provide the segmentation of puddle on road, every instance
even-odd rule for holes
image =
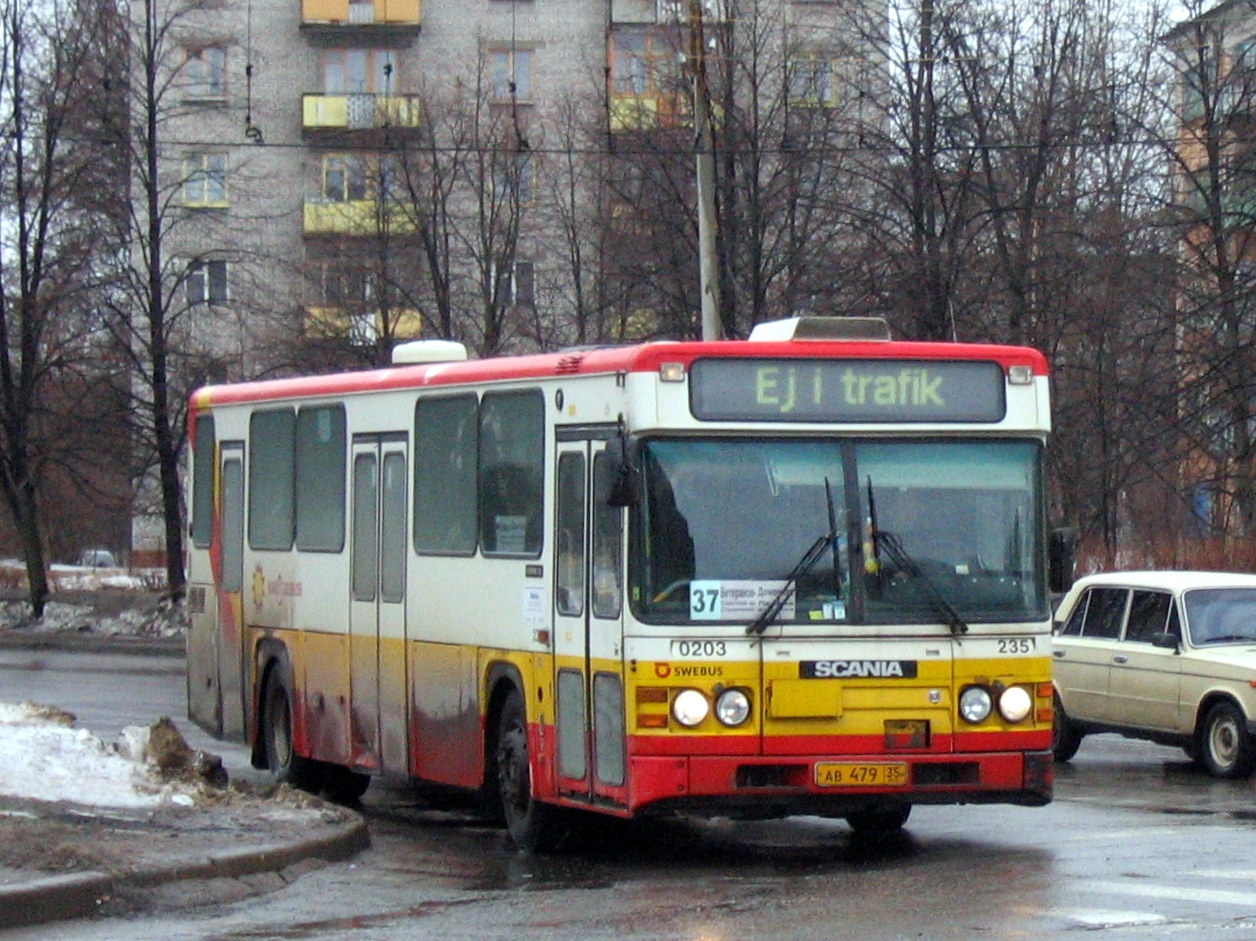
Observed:
[[[327,932],[333,932],[377,929],[401,922],[438,914],[463,906],[477,904],[478,899],[459,900],[434,900],[405,908],[383,912],[301,922],[285,927],[269,926],[264,928],[242,929],[223,934],[211,936],[207,941],[233,941],[237,939],[265,939],[269,941],[294,941],[325,936]]]

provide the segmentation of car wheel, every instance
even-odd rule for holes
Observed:
[[[1052,748],[1054,760],[1058,762],[1067,762],[1075,755],[1080,745],[1083,735],[1076,725],[1069,720],[1057,693],[1054,697],[1054,715],[1052,741]]]
[[[1248,733],[1246,720],[1240,709],[1231,702],[1219,702],[1208,710],[1199,734],[1199,752],[1209,773],[1217,777],[1231,779],[1249,776],[1256,765],[1256,747]]]

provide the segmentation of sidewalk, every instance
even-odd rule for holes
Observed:
[[[48,795],[47,788],[21,790],[22,796],[0,795],[0,930],[96,914],[122,914],[149,906],[224,902],[276,889],[324,862],[347,859],[370,842],[364,818],[357,812],[284,787],[269,794],[244,779],[223,790],[205,786],[149,806],[121,807],[34,798]],[[115,653],[126,652],[183,656],[184,639],[0,628],[0,647]],[[22,762],[43,775],[47,756],[32,753]]]
[[[193,901],[230,900],[278,888],[322,861],[342,860],[365,848],[369,840],[365,822],[359,813],[292,792],[265,799],[226,791],[221,803],[191,808],[170,806],[151,811],[65,805],[0,797],[0,926],[15,927],[96,914],[122,913],[140,904],[145,895],[177,882],[184,897]]]

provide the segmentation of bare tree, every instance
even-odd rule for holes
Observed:
[[[107,201],[100,194],[109,174],[89,145],[91,121],[83,106],[96,93],[102,55],[109,47],[109,9],[102,4],[30,4],[15,2],[0,3],[0,50],[4,56],[0,93],[6,131],[0,155],[0,396],[0,492],[18,535],[26,566],[33,615],[41,616],[49,591],[39,497],[49,466],[86,440],[74,428],[91,424],[89,409],[74,416],[76,406],[92,407],[81,373],[101,335],[92,316],[92,292],[101,289],[103,219]]]

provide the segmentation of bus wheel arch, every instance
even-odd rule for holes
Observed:
[[[567,831],[562,812],[558,807],[536,799],[533,786],[525,700],[517,672],[506,667],[496,681],[490,671],[488,707],[486,718],[486,763],[485,786],[515,844],[526,851],[547,852],[557,848]]]
[[[320,763],[298,754],[295,747],[293,714],[294,688],[292,671],[286,652],[281,647],[278,653],[268,658],[262,676],[258,709],[258,732],[254,744],[255,755],[259,750],[262,760],[261,767],[268,770],[272,781],[317,793],[323,784],[324,770]]]

